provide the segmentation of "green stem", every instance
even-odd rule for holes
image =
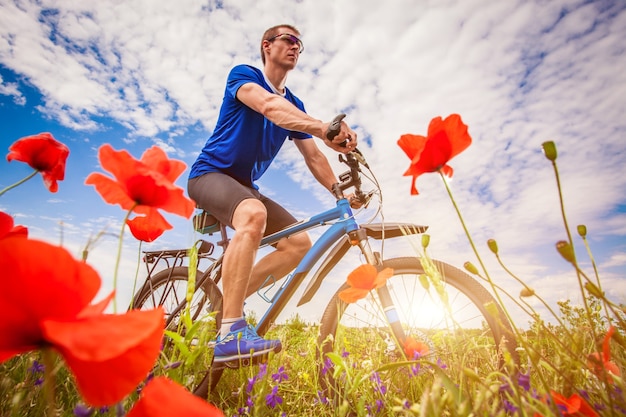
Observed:
[[[141,251],[142,243],[143,243],[140,239],[139,244],[138,254],[137,261],[137,265],[134,278],[133,289],[131,295],[131,300],[130,307],[128,308],[132,309],[134,304],[134,299],[138,280],[138,276],[139,266],[141,262]]]
[[[117,314],[117,288],[118,272],[120,263],[123,244],[123,237],[126,223],[130,215],[136,206],[136,203],[126,214],[123,220],[119,238],[117,255],[114,269],[113,284],[113,289],[115,292],[113,299],[113,312]]]
[[[47,417],[57,417],[55,398],[55,366],[54,362],[55,354],[52,348],[42,348],[42,360],[44,367],[44,380],[43,382],[44,394],[47,406],[46,407],[46,413]]]
[[[494,284],[478,252],[471,236],[458,206],[454,198],[445,176],[441,171],[438,171],[442,179],[448,194],[470,244],[475,255],[485,275],[486,280],[488,281],[497,300],[500,306],[504,306],[501,297]],[[510,323],[515,333],[519,334],[517,327],[514,323],[508,311],[504,308],[502,308],[503,311]]]
[[[585,310],[589,324],[591,328],[592,336],[594,341],[597,345],[598,339],[590,310],[585,293],[584,287],[576,258],[575,250],[572,237],[567,220],[559,173],[557,165],[555,161],[552,161],[554,171],[557,185],[561,213],[569,244],[572,250],[573,264],[576,271],[576,274]]]
[[[40,171],[36,170],[30,174],[26,177],[19,181],[1,190],[0,191],[0,196],[1,196],[8,191],[18,186],[32,178]]]

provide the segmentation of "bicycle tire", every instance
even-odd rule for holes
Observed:
[[[171,330],[176,330],[178,326],[178,317],[185,306],[188,276],[188,266],[180,266],[160,271],[152,276],[137,293],[133,299],[132,308],[137,309],[149,309],[161,306],[165,312],[166,329]],[[203,315],[218,311],[215,317],[217,327],[221,322],[222,298],[221,292],[213,280],[207,278],[202,285],[195,290],[190,309],[190,314],[193,322]],[[197,269],[196,276],[198,281],[204,272]]]
[[[373,372],[387,364],[416,359],[406,357],[397,346],[406,336],[422,342],[428,352],[422,359],[443,364],[449,359],[453,364],[462,355],[464,367],[480,369],[491,366],[493,370],[504,370],[505,356],[517,366],[516,340],[509,321],[492,295],[481,284],[468,274],[446,263],[432,260],[442,277],[441,281],[448,297],[450,308],[447,315],[434,308],[440,308],[432,283],[428,292],[420,278],[425,272],[418,257],[390,258],[383,262],[383,268],[393,268],[393,274],[382,288],[389,290],[393,302],[383,305],[376,305],[380,300],[377,292],[373,291],[364,299],[349,304],[339,299],[339,293],[348,287],[346,282],[332,297],[321,318],[318,346],[319,374],[323,392],[331,398],[342,394],[341,384],[337,383],[330,370],[334,365],[326,355],[330,352],[346,357],[356,366],[367,363]],[[409,385],[418,362],[408,362],[414,364],[401,367],[388,366],[382,369],[392,369],[401,377],[386,381],[400,392],[411,392]],[[390,327],[384,318],[375,318],[371,316],[390,307],[396,307],[403,329],[398,332]],[[428,316],[422,317],[423,308],[430,309]],[[377,310],[367,309],[370,305]],[[455,334],[462,337],[450,338]],[[478,331],[474,326],[480,324]]]

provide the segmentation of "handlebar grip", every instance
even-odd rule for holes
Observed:
[[[326,134],[327,139],[331,141],[339,134],[340,130],[341,122],[346,116],[347,115],[342,113],[342,114],[337,115],[332,121],[329,126],[329,128]]]

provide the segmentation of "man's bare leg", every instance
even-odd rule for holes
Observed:
[[[281,240],[277,243],[276,250],[263,257],[253,268],[247,291],[246,298],[255,293],[264,283],[271,284],[267,279],[270,275],[275,279],[279,280],[293,270],[311,247],[311,243],[310,239],[306,233],[301,233]]]
[[[266,221],[266,211],[264,205],[256,199],[246,199],[239,204],[234,212],[232,221],[235,233],[229,244],[225,254],[222,268],[223,284],[223,319],[241,318],[243,314],[243,304],[246,297],[252,270],[255,260],[258,247],[264,232]]]

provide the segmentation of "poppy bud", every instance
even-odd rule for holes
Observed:
[[[568,242],[564,241],[559,241],[556,245],[557,250],[561,255],[564,259],[573,264],[575,263],[575,259],[573,247]]]
[[[464,264],[464,268],[471,273],[477,275],[479,275],[479,273],[476,267],[470,262],[465,262]]]
[[[422,246],[424,249],[428,247],[430,240],[430,235],[426,234],[423,234],[422,236],[421,243],[422,241]]]
[[[583,238],[585,238],[587,234],[587,230],[585,225],[578,225],[577,228],[578,234]]]
[[[604,298],[604,294],[596,285],[591,282],[586,282],[584,285],[585,289],[592,295],[598,298]]]
[[[498,253],[498,249],[497,242],[493,239],[489,239],[487,242],[489,248],[493,253],[497,255]]]
[[[520,297],[530,297],[534,295],[535,295],[535,290],[529,287],[524,287],[520,292]]]
[[[553,161],[555,161],[557,157],[557,152],[555,143],[552,141],[547,141],[542,144],[542,148],[545,156],[548,160]]]

